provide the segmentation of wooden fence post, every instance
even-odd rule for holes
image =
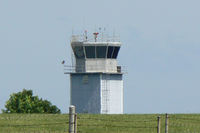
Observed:
[[[71,105],[69,108],[69,133],[74,133],[74,131],[75,125],[74,127],[75,123],[75,116],[74,118],[75,114],[75,106]]]
[[[166,112],[165,121],[165,133],[168,133],[168,118],[169,118],[167,113]]]
[[[160,133],[160,124],[161,126],[160,116],[158,116],[157,119],[157,133]]]
[[[75,113],[75,122],[74,120],[75,125],[74,129],[74,133],[77,133],[77,113]]]

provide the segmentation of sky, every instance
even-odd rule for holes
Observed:
[[[38,95],[39,97],[50,101],[61,109],[62,113],[67,113],[69,105],[69,75],[65,75],[63,69],[62,60],[66,60],[67,65],[71,64],[71,55],[70,38],[73,32],[78,30],[81,34],[85,30],[92,32],[98,27],[106,27],[107,31],[111,33],[115,30],[115,33],[120,35],[120,39],[123,44],[118,55],[118,64],[121,65],[126,72],[123,77],[124,81],[124,113],[200,113],[200,108],[199,104],[200,98],[200,36],[200,0],[136,0],[16,0],[0,0],[0,109],[4,109],[5,102],[9,99],[10,94],[21,91],[24,88],[33,90],[34,95]]]

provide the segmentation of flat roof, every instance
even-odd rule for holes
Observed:
[[[123,44],[120,42],[83,42],[77,41],[73,41],[72,40],[71,45],[76,45],[89,46],[93,45],[100,46],[109,46],[107,45],[112,46],[120,46]]]

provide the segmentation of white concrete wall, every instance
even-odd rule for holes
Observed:
[[[71,89],[70,94],[71,92],[70,99],[71,99],[70,104],[76,106],[76,112],[79,113],[94,113],[92,114],[100,113],[100,78],[100,74],[71,74],[70,78],[71,82]]]
[[[109,114],[123,114],[123,81],[121,80],[122,81],[116,80],[111,80],[110,83],[110,99],[111,97],[110,106],[110,110]]]
[[[100,72],[107,73],[105,72],[112,73],[117,73],[117,60],[115,59],[76,59],[76,72]]]
[[[77,113],[83,113],[112,114],[123,114],[123,85],[122,74],[118,74],[94,73],[79,73],[74,74],[70,74],[71,86],[71,99],[71,105],[75,105]]]
[[[101,113],[104,114],[123,114],[123,85],[122,74],[117,75],[113,74],[103,74],[101,78]]]
[[[86,68],[86,72],[105,72],[103,73],[107,72],[112,73],[117,73],[117,60],[115,59],[86,59],[86,64],[85,62]]]

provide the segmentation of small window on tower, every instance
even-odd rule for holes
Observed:
[[[113,50],[114,48],[112,46],[108,46],[107,58],[111,58],[112,56]]]
[[[85,46],[86,56],[88,58],[95,58],[95,46]]]
[[[112,57],[113,58],[115,58],[116,60],[120,47],[114,47],[114,51]]]
[[[105,46],[97,46],[96,49],[97,58],[105,58],[106,56],[106,51],[107,47]]]

